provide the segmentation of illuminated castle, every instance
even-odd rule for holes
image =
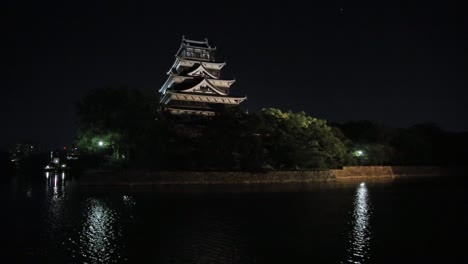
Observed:
[[[217,114],[224,107],[228,105],[238,105],[246,99],[246,97],[237,97],[229,96],[230,87],[236,80],[221,79],[221,71],[226,64],[225,62],[218,62],[215,55],[216,48],[210,46],[207,39],[202,41],[189,40],[182,36],[182,42],[180,47],[175,56],[175,61],[171,68],[167,73],[168,79],[160,89],[161,97],[160,102],[164,110],[172,114],[179,115],[190,115],[213,116]]]

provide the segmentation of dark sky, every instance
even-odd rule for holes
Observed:
[[[468,130],[468,95],[468,50],[466,9],[444,1],[402,1],[368,1],[318,1],[308,4],[267,2],[259,4],[252,1],[248,4],[199,1],[182,2],[178,1],[132,1],[123,5],[116,1],[8,1],[1,4],[3,40],[2,59],[4,65],[0,104],[2,124],[0,146],[23,139],[30,139],[54,146],[62,146],[71,143],[74,129],[75,104],[89,89],[124,85],[141,89],[150,94],[160,87],[166,79],[166,72],[172,64],[183,34],[192,39],[208,37],[228,63],[226,69],[238,79],[232,90],[249,95],[247,105],[250,111],[270,107],[305,111],[313,116],[337,122],[365,119],[402,127],[421,122],[434,122],[448,130]]]

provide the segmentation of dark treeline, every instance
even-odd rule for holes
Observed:
[[[146,96],[137,90],[125,88],[106,88],[92,91],[78,103],[78,123],[79,129],[76,136],[76,145],[82,152],[82,160],[95,163],[92,166],[102,166],[142,168],[166,170],[275,170],[320,169],[334,168],[346,165],[463,165],[467,159],[468,134],[447,132],[432,124],[422,124],[403,129],[395,129],[367,121],[363,121],[329,125],[326,121],[309,116],[303,112],[296,113],[269,108],[259,112],[247,114],[240,108],[228,108],[218,116],[211,118],[180,117],[170,116],[160,112],[157,100],[154,96]]]
[[[335,124],[343,133],[349,141],[348,145],[355,149],[362,149],[364,154],[356,160],[364,165],[427,165],[450,166],[464,166],[468,160],[468,132],[448,132],[443,130],[435,124],[431,123],[423,123],[414,125],[408,128],[394,128],[368,121],[356,121],[342,124]]]

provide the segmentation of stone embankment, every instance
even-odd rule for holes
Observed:
[[[88,171],[81,175],[78,181],[79,185],[158,185],[199,184],[263,184],[286,183],[306,183],[315,182],[366,179],[391,179],[401,177],[426,176],[441,176],[450,174],[449,169],[438,167],[416,167],[394,166],[354,166],[350,167],[343,167],[342,169],[326,170],[294,171],[245,172],[227,171],[210,171],[206,172],[186,171],[156,172],[158,171]]]
[[[347,179],[372,178],[393,177],[391,178],[403,177],[426,176],[441,176],[450,174],[448,168],[439,167],[421,166],[355,166],[351,166],[347,167],[343,167],[342,169],[330,170],[337,180]]]

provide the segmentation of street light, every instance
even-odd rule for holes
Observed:
[[[104,146],[104,142],[103,141],[99,141],[98,144],[100,147]]]
[[[362,157],[364,155],[364,151],[362,150],[357,150],[353,152],[353,155],[356,157]]]

